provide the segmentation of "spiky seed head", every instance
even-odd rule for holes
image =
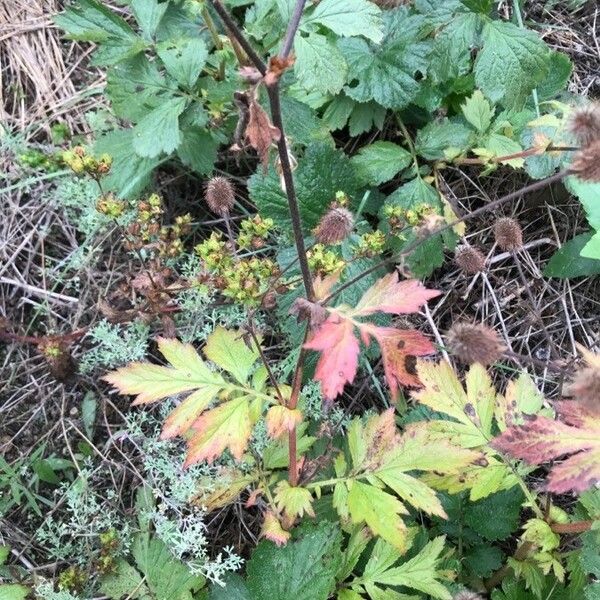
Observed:
[[[458,592],[454,597],[453,595],[453,600],[483,600],[482,596],[474,592],[468,591],[469,590],[464,590],[460,592]]]
[[[576,153],[571,164],[571,170],[575,173],[577,177],[585,181],[596,183],[600,183],[600,138],[599,138]]]
[[[480,324],[460,323],[456,323],[451,328],[446,335],[448,350],[461,362],[467,364],[479,363],[485,366],[489,365],[497,361],[501,356],[504,350],[504,346],[497,333],[489,327]]]
[[[521,226],[515,219],[509,217],[505,217],[497,220],[494,226],[494,232],[495,240],[502,251],[513,251],[523,246],[523,238]]]
[[[315,236],[318,243],[330,245],[338,243],[342,241],[352,232],[354,225],[354,218],[352,214],[348,209],[341,207],[332,207],[322,217],[318,225],[314,231]]]
[[[223,216],[230,211],[234,204],[235,198],[234,188],[228,178],[217,176],[211,178],[206,185],[205,198],[210,210],[219,215]]]
[[[473,275],[485,270],[485,257],[480,250],[469,245],[465,244],[458,247],[455,252],[455,263],[463,272],[469,275]]]
[[[569,122],[569,129],[581,146],[585,147],[596,141],[600,140],[600,104],[591,104],[578,108],[572,112]]]

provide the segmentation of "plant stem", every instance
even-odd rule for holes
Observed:
[[[286,34],[279,57],[284,59],[288,57],[292,49],[294,40],[304,8],[307,0],[297,0],[287,29]]]
[[[589,531],[592,527],[595,521],[589,520],[581,521],[569,523],[550,523],[551,530],[555,533],[562,534],[568,534],[583,533]]]
[[[400,252],[392,255],[384,259],[375,265],[366,269],[360,274],[341,285],[331,294],[320,303],[326,305],[341,292],[358,282],[364,277],[379,269],[389,263],[405,257],[428,240],[437,235],[449,229],[454,227],[458,224],[472,219],[486,212],[497,208],[501,205],[521,197],[525,194],[535,192],[563,179],[572,173],[568,170],[564,170],[545,179],[533,183],[487,204],[457,219],[438,228],[427,235],[415,240]]]
[[[277,145],[284,183],[286,188],[286,193],[295,243],[306,295],[310,301],[314,301],[314,290],[306,253],[299,206],[296,194],[293,175],[283,123],[279,93],[279,86],[277,82],[267,87],[273,125],[280,130],[280,138]],[[244,50],[249,58],[263,76],[267,74],[267,66],[254,50],[242,32],[233,20],[220,0],[210,0],[212,5],[232,35]],[[285,59],[290,53],[306,0],[297,0],[287,31],[280,57]],[[289,471],[288,476],[290,485],[297,486],[299,477],[297,454],[297,432],[295,426],[289,433]],[[302,378],[306,352],[301,348],[296,366],[288,408],[295,409],[297,405],[302,382]],[[305,334],[305,340],[308,333],[308,328]]]
[[[225,25],[253,63],[262,75],[265,75],[267,71],[267,66],[252,47],[244,35],[230,15],[220,0],[209,0],[211,4]]]

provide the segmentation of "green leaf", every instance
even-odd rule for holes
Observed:
[[[285,95],[281,99],[281,108],[286,130],[286,136],[290,138],[293,144],[308,145],[315,141],[326,142],[330,145],[333,145],[328,129],[322,121],[308,105],[289,96]]]
[[[347,503],[350,516],[353,523],[358,524],[365,523],[375,535],[378,535],[400,551],[406,550],[407,536],[406,527],[400,516],[409,512],[398,499],[374,486],[357,481],[352,481],[348,490]]]
[[[24,600],[31,593],[31,589],[25,586],[18,584],[0,584],[0,600]]]
[[[4,565],[6,562],[10,554],[10,547],[8,546],[0,546],[0,566]]]
[[[142,39],[134,33],[125,20],[96,0],[81,0],[77,3],[55,17],[56,24],[66,32],[69,39],[100,43],[94,54],[93,63],[99,65],[111,65],[140,53],[145,49],[146,45]]]
[[[192,88],[197,81],[200,75],[208,57],[208,50],[203,40],[199,37],[193,38],[181,38],[168,40],[157,45],[157,53],[164,65],[167,72],[179,82],[184,88]]]
[[[327,107],[323,115],[323,120],[329,129],[333,131],[341,129],[346,125],[355,105],[354,101],[343,93],[335,97]]]
[[[391,142],[383,141],[378,141],[361,149],[358,154],[351,159],[352,164],[356,167],[359,178],[366,183],[372,185],[378,185],[394,178],[398,173],[406,168],[411,164],[412,160],[411,153],[400,146]]]
[[[348,157],[342,152],[324,143],[314,143],[308,146],[295,173],[297,192],[303,224],[307,229],[316,226],[321,216],[335,197],[336,191],[342,191],[352,198],[358,189],[355,173]],[[286,196],[282,190],[278,176],[272,171],[266,176],[259,172],[252,176],[249,181],[250,196],[263,216],[273,218],[280,227],[288,230],[291,224]]]
[[[518,142],[506,136],[496,133],[491,133],[484,142],[485,149],[493,153],[496,158],[504,156],[509,156],[521,152],[523,149]],[[501,164],[506,164],[514,167],[515,168],[522,168],[524,164],[524,158],[513,158],[511,159],[503,160]]]
[[[465,525],[477,532],[480,536],[489,541],[497,541],[506,539],[519,528],[520,521],[521,505],[524,500],[521,490],[516,487],[495,493],[479,501],[466,503],[463,509],[462,519]],[[500,514],[502,515],[502,519],[494,517]]]
[[[169,154],[177,148],[182,140],[179,128],[179,116],[185,109],[187,102],[186,98],[173,98],[166,101],[140,120],[133,130],[133,145],[136,152],[140,157],[153,158],[158,156],[162,153]]]
[[[566,179],[566,185],[569,191],[574,194],[578,198],[585,210],[588,221],[592,228],[596,229],[600,229],[600,203],[598,200],[600,197],[600,183],[591,183],[582,181],[574,177],[570,177]]]
[[[398,566],[392,567],[401,557],[395,548],[380,540],[376,543],[371,556],[364,570],[363,575],[351,582],[352,586],[363,586],[372,599],[391,597],[378,594],[377,585],[409,587],[441,600],[451,600],[453,595],[437,580],[439,576],[437,570],[440,560],[440,555],[444,548],[445,537],[441,536],[431,541],[414,557]]]
[[[133,130],[129,129],[111,131],[98,139],[94,147],[95,152],[99,154],[108,153],[113,159],[112,171],[103,181],[104,189],[114,191],[119,197],[124,198],[135,197],[149,185],[152,172],[162,161],[157,158],[151,159],[139,157],[133,150]]]
[[[581,251],[581,257],[595,260],[600,262],[600,232],[597,231],[586,244]]]
[[[305,17],[301,27],[313,24],[317,24],[326,27],[338,35],[347,37],[358,36],[363,36],[378,44],[383,38],[383,25],[380,8],[373,3],[366,0],[322,0],[310,14]]]
[[[346,80],[347,68],[345,59],[334,43],[326,36],[311,32],[308,36],[297,36],[295,41],[296,59],[294,69],[300,85],[308,91],[317,91],[323,94],[336,94],[340,92]]]
[[[540,83],[537,88],[538,94],[539,101],[549,100],[554,98],[565,89],[571,75],[573,69],[573,65],[568,55],[561,52],[552,51],[549,58],[549,67],[548,74]]]
[[[130,4],[135,17],[143,32],[145,38],[150,42],[154,37],[159,24],[166,11],[169,7],[169,2],[160,2],[157,0],[131,0]]]
[[[580,277],[588,277],[600,274],[600,260],[580,256],[582,251],[594,236],[592,232],[578,235],[562,246],[552,257],[546,266],[543,273],[547,277],[553,277],[561,279],[566,279]]]
[[[141,120],[151,111],[159,107],[166,101],[172,98],[177,89],[171,80],[167,80],[160,72],[156,61],[152,63],[144,54],[122,62],[108,70],[106,92],[111,101],[113,110],[118,117],[134,122]]]
[[[470,72],[472,60],[471,55],[472,49],[480,45],[481,32],[484,22],[480,15],[473,13],[467,13],[458,15],[449,21],[442,21],[443,27],[434,40],[434,47],[431,59],[430,72],[435,82],[442,83],[455,79]]]
[[[254,365],[259,357],[259,352],[253,343],[251,349],[244,340],[244,332],[237,330],[228,330],[222,327],[217,327],[208,337],[203,351],[205,356],[214,363],[234,376],[236,380],[243,384],[247,383],[249,377]]]
[[[135,538],[132,548],[132,553],[138,567],[145,577],[145,582],[154,596],[163,600],[192,600],[192,591],[202,587],[204,581],[204,577],[192,575],[184,564],[174,558],[163,541],[155,537],[150,538],[148,534],[140,534]]]
[[[493,4],[493,0],[460,0],[466,7],[475,12],[479,12],[487,16],[490,12]]]
[[[549,49],[536,33],[530,30],[520,28],[511,23],[502,21],[487,21],[483,31],[484,45],[477,58],[474,67],[476,84],[492,102],[501,104],[509,108],[521,108],[532,91],[544,78],[549,69]]]
[[[177,149],[177,154],[183,163],[191,168],[198,173],[204,175],[210,174],[213,170],[214,164],[217,158],[218,142],[213,139],[209,132],[202,128],[198,127],[188,126],[181,129],[181,142]]]
[[[428,65],[428,56],[431,50],[431,43],[420,41],[426,32],[419,29],[410,27],[410,21],[408,17],[402,29],[389,36],[382,45],[369,44],[366,40],[358,38],[342,39],[337,43],[348,63],[350,84],[344,88],[347,95],[359,102],[374,100],[386,108],[403,108],[416,98],[421,86],[414,77],[417,72],[425,73]]]
[[[272,542],[264,541],[258,545],[247,565],[247,584],[253,600],[327,600],[335,589],[335,576],[341,562],[341,553],[340,549],[341,535],[337,525],[325,521],[315,526],[300,528],[293,541],[288,542],[286,546],[279,548]]]
[[[92,440],[94,432],[97,406],[97,398],[94,392],[90,390],[84,396],[81,406],[81,415],[85,431],[89,439]]]
[[[502,552],[498,547],[486,545],[478,545],[470,549],[463,558],[464,563],[476,576],[484,578],[488,577],[502,566],[504,556]]]
[[[440,122],[432,121],[419,130],[415,142],[416,151],[422,156],[428,160],[445,160],[447,153],[455,156],[461,154],[469,148],[474,140],[474,135],[472,130],[464,124],[457,122],[453,122],[446,119]]]
[[[223,578],[224,586],[214,583],[211,586],[209,596],[209,600],[252,600],[247,586],[244,580],[236,573],[227,573]]]
[[[464,104],[461,107],[464,116],[469,123],[472,124],[479,133],[484,133],[489,129],[495,112],[480,90],[476,90],[471,97],[466,99]]]
[[[148,598],[149,591],[142,577],[137,570],[124,559],[119,559],[116,563],[115,570],[108,575],[103,576],[100,581],[100,592],[104,595],[114,600],[120,600],[124,597],[136,598]]]

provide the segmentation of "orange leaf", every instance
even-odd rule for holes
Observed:
[[[270,408],[267,413],[266,420],[267,431],[270,437],[277,438],[288,432],[293,430],[298,424],[302,422],[302,414],[300,410],[296,409],[290,409],[284,406],[278,405]]]
[[[322,351],[315,373],[315,379],[321,382],[322,393],[327,400],[332,400],[342,392],[346,383],[351,383],[354,379],[358,366],[359,344],[353,332],[354,324],[338,315],[330,315],[328,319],[316,330],[304,347],[308,349]]]

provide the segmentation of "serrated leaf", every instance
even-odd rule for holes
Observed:
[[[101,3],[96,0],[79,0],[76,5],[70,7],[55,17],[56,24],[66,32],[68,37],[74,40],[96,42],[100,44],[94,54],[93,63],[99,65],[111,65],[140,53],[145,49],[146,44],[129,26],[126,21]]]
[[[475,62],[474,68],[476,84],[492,102],[501,104],[508,108],[520,108],[537,84],[543,80],[549,68],[549,49],[536,33],[530,30],[520,28],[509,22],[489,20],[483,30],[483,47]]]
[[[129,128],[110,132],[98,139],[94,147],[95,152],[99,154],[107,153],[114,159],[111,171],[103,180],[104,189],[114,191],[120,198],[128,198],[135,197],[149,185],[153,171],[161,162],[161,158],[143,158],[135,154],[133,147],[133,131]]]
[[[471,97],[466,99],[465,102],[461,107],[464,116],[469,123],[474,126],[479,133],[484,133],[489,129],[494,115],[494,111],[489,102],[485,98],[480,90],[476,90]]]
[[[398,499],[374,486],[354,480],[348,490],[347,499],[347,504],[350,517],[353,523],[357,524],[366,523],[373,533],[385,540],[401,552],[406,551],[406,527],[400,516],[408,514],[407,509]]]
[[[338,35],[346,37],[363,36],[378,44],[383,38],[383,26],[381,9],[376,5],[366,0],[322,0],[311,13],[304,18],[301,28],[316,24],[326,27]]]
[[[155,597],[165,600],[192,600],[192,591],[202,586],[204,582],[204,577],[192,575],[183,563],[173,558],[168,548],[163,541],[156,537],[150,538],[148,534],[140,534],[135,539],[131,550],[137,566],[145,577],[146,584]]]
[[[412,160],[411,153],[400,146],[391,142],[383,141],[378,141],[370,145],[363,147],[351,160],[352,164],[357,168],[359,178],[366,183],[370,185],[379,185],[392,179],[401,171],[405,169],[411,164]]]
[[[433,353],[435,349],[429,340],[416,330],[401,330],[362,323],[354,319],[378,313],[402,314],[414,312],[431,298],[437,296],[439,292],[427,289],[416,280],[399,281],[396,272],[382,278],[367,290],[355,308],[343,308],[329,309],[331,314],[310,336],[304,347],[321,352],[314,378],[321,383],[321,388],[326,399],[332,400],[342,392],[346,383],[351,383],[355,378],[358,366],[359,343],[354,333],[355,327],[359,330],[364,343],[368,345],[371,338],[376,338],[382,352],[386,378],[393,398],[396,398],[400,385],[413,386],[419,384],[407,361],[409,356],[421,356]]]
[[[246,584],[242,577],[236,573],[226,573],[223,577],[223,586],[216,583],[211,584],[209,596],[209,600],[252,600],[250,593]]]
[[[379,540],[376,544],[362,575],[351,582],[352,587],[363,586],[372,599],[394,597],[387,595],[378,596],[378,586],[400,586],[414,589],[441,600],[452,600],[452,595],[439,581],[438,567],[440,562],[440,556],[444,548],[445,537],[438,537],[427,544],[417,555],[397,566],[392,566],[402,557],[396,549],[383,541]]]
[[[314,518],[315,514],[312,505],[313,498],[309,490],[300,486],[291,486],[286,480],[282,480],[276,486],[274,499],[279,511],[283,511],[290,521],[304,516],[305,514]]]
[[[186,126],[181,132],[181,142],[177,149],[177,154],[183,163],[191,168],[198,173],[204,175],[212,173],[217,156],[217,152],[219,144],[213,138],[208,131],[200,127]]]
[[[347,66],[344,57],[333,42],[326,36],[311,32],[308,36],[297,36],[294,43],[296,54],[294,69],[300,85],[308,91],[316,91],[322,94],[336,94],[340,92],[346,80]]]
[[[144,118],[149,112],[159,107],[166,101],[171,100],[178,89],[172,80],[168,79],[162,74],[156,61],[151,61],[144,55],[140,55],[125,61],[121,62],[108,70],[106,92],[112,104],[112,108],[117,116],[133,122],[137,122]]]
[[[206,357],[218,366],[233,375],[237,381],[243,384],[247,383],[248,379],[255,364],[259,356],[259,352],[252,341],[250,348],[244,339],[244,334],[239,330],[228,330],[219,326],[208,336],[203,352]]]
[[[523,149],[517,141],[503,135],[496,133],[492,133],[484,140],[485,148],[495,158],[504,157],[520,153]],[[500,161],[501,164],[509,165],[515,168],[522,168],[524,165],[524,159],[520,157],[516,158],[511,158]]]
[[[160,2],[157,0],[131,0],[130,4],[135,17],[143,32],[145,37],[148,41],[152,41],[161,20],[169,6],[169,2]]]
[[[204,413],[198,417],[192,426],[194,434],[188,443],[188,451],[186,456],[185,467],[205,460],[211,462],[223,453],[228,448],[237,460],[241,460],[247,446],[252,430],[252,424],[249,401],[247,397],[241,397],[221,404],[217,407]]]
[[[208,50],[203,40],[200,37],[192,38],[185,38],[171,39],[161,43],[156,46],[156,50],[168,73],[173,77],[183,86],[187,88],[192,88],[197,81],[200,75],[208,57]]]
[[[133,131],[133,148],[139,156],[150,158],[156,157],[163,153],[168,155],[177,148],[181,141],[181,134],[179,128],[179,117],[183,112],[187,104],[187,99],[179,97],[170,99],[164,102],[145,116],[139,120]]]
[[[423,480],[437,489],[443,489],[453,493],[469,489],[472,502],[498,491],[513,487],[518,480],[509,468],[495,456],[496,452],[489,446],[494,434],[494,411],[496,406],[502,406],[493,387],[489,376],[481,365],[473,364],[467,373],[465,390],[450,365],[444,361],[438,364],[418,361],[417,366],[418,375],[424,388],[414,393],[415,400],[438,412],[452,417],[453,421],[443,420],[429,420],[426,426],[433,436],[438,436],[464,448],[484,451],[484,458],[467,467],[458,475],[451,474],[440,476],[433,473],[424,476]]]
[[[581,256],[581,252],[592,239],[594,234],[591,232],[582,234],[576,236],[561,247],[550,259],[543,272],[546,277],[553,277],[561,279],[565,279],[581,277],[588,277],[600,274],[600,259],[589,258]]]
[[[494,440],[493,445],[497,449],[533,464],[539,464],[565,456],[569,457],[552,467],[548,478],[547,489],[555,493],[565,493],[569,491],[582,492],[591,487],[600,479],[600,418],[586,406],[575,401],[562,401],[555,404],[561,420],[553,420],[540,416],[522,425],[511,427]]]
[[[420,89],[420,85],[415,78],[417,72],[425,73],[428,65],[428,56],[431,50],[431,43],[421,41],[427,32],[420,23],[418,27],[410,28],[410,19],[407,15],[402,29],[389,28],[391,32],[381,45],[369,44],[366,40],[357,38],[343,39],[337,43],[347,61],[351,79],[349,85],[345,87],[346,94],[355,100],[362,103],[374,100],[386,108],[403,108],[415,99]]]
[[[297,194],[303,223],[306,228],[311,228],[316,226],[321,216],[335,197],[337,191],[345,192],[351,199],[355,196],[358,189],[355,173],[348,157],[342,152],[325,143],[313,143],[307,147],[295,173]],[[256,205],[263,216],[273,218],[280,227],[288,230],[291,224],[287,199],[281,188],[279,177],[271,170],[267,177],[258,172],[249,179],[250,198]]]
[[[341,561],[341,553],[340,549],[341,535],[337,525],[323,521],[315,527],[302,527],[292,541],[280,549],[272,542],[263,541],[257,547],[247,565],[247,584],[252,600],[327,600],[335,587],[335,576]]]
[[[456,122],[452,122],[446,119],[440,122],[434,121],[429,123],[418,132],[415,142],[415,149],[420,155],[429,160],[444,160],[449,151],[454,157],[469,149],[474,140],[473,130],[462,123]]]
[[[463,558],[464,564],[466,564],[470,571],[478,577],[484,578],[488,577],[502,566],[504,556],[502,552],[498,547],[486,545],[478,545],[470,549]]]
[[[104,595],[115,600],[119,600],[124,597],[129,597],[135,599],[139,598],[143,599],[148,597],[149,591],[142,577],[138,571],[124,559],[118,559],[113,572],[101,578],[99,591]]]

